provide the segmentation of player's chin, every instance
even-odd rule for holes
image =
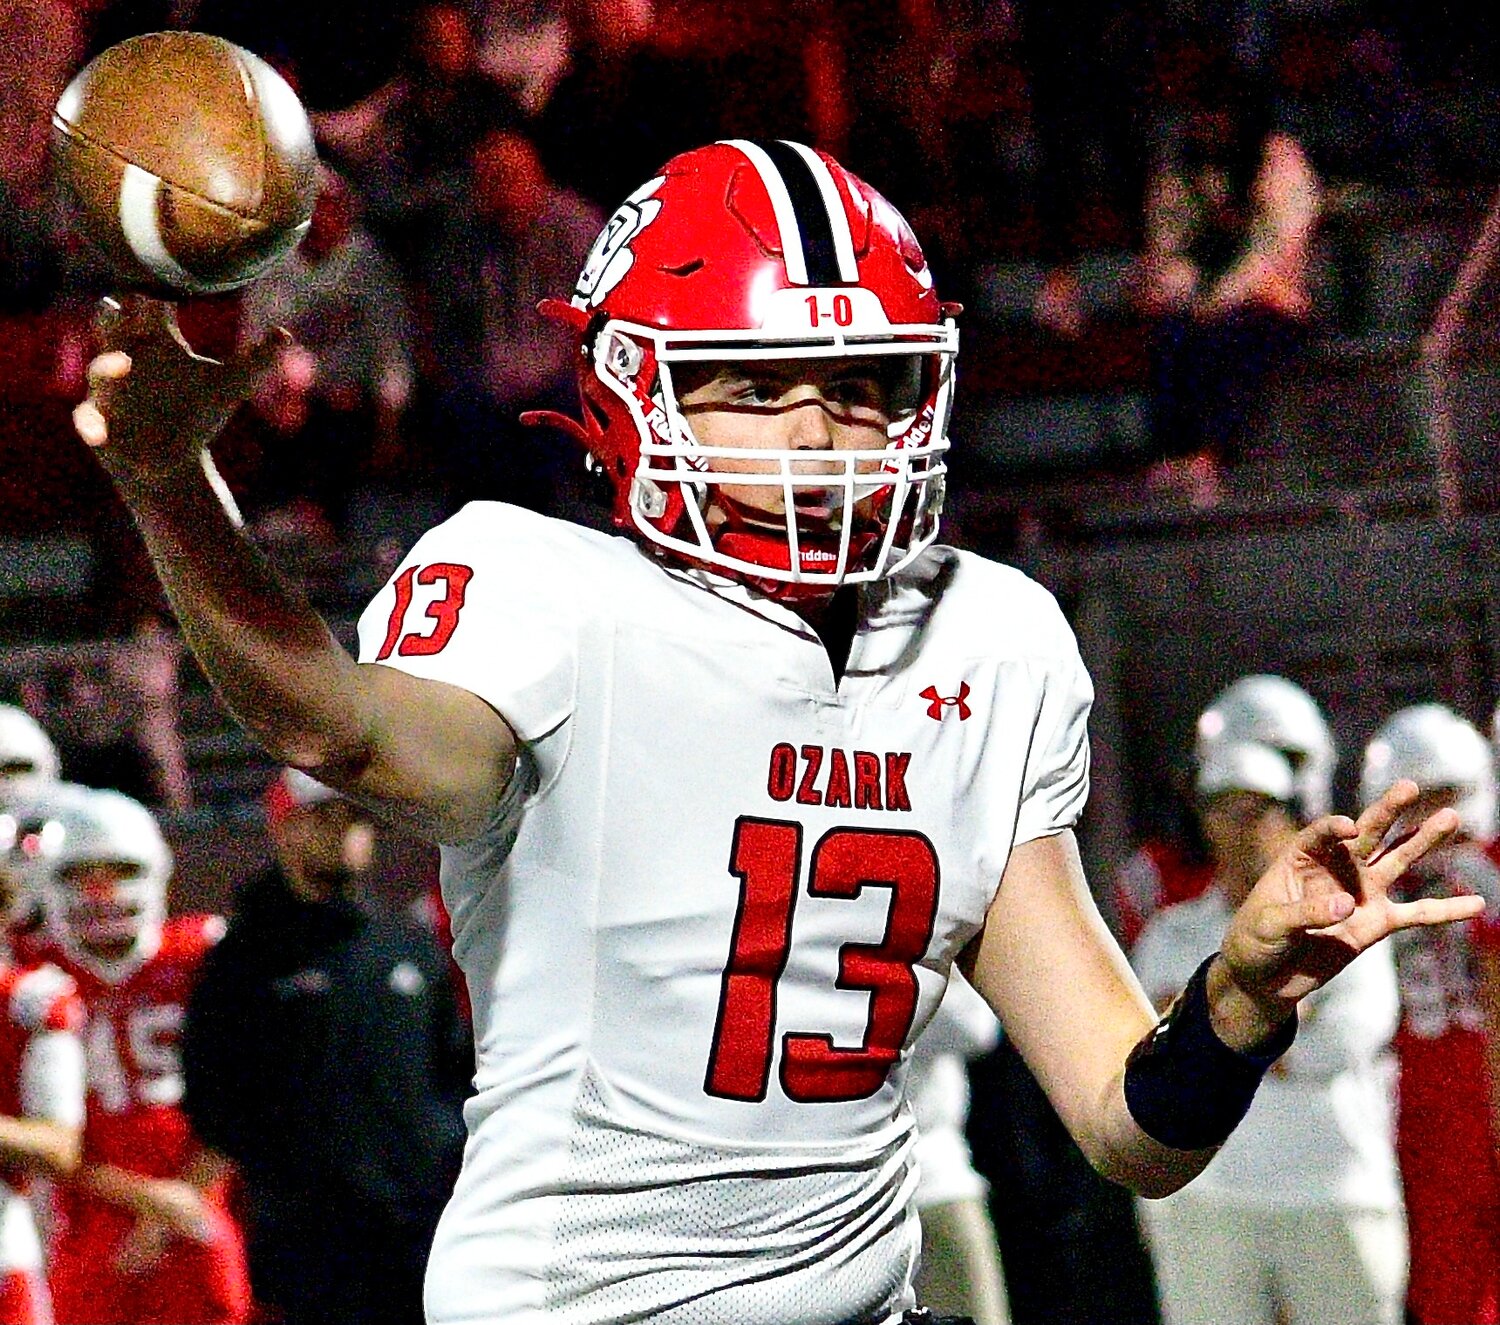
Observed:
[[[794,524],[799,540],[803,542],[836,541],[842,532],[844,517],[843,507],[833,508],[799,504],[794,507]],[[787,536],[789,522],[785,510],[767,513],[757,513],[753,516],[741,515],[743,526],[756,532],[774,534],[783,538]]]
[[[792,508],[793,522],[801,540],[839,540],[846,524],[848,513],[842,488],[828,490],[808,488],[795,493]],[[789,523],[786,505],[779,492],[773,494],[747,487],[722,492],[721,519],[725,508],[732,510],[734,526],[747,531],[786,537]],[[853,509],[855,532],[876,526],[879,497],[873,494],[859,500]]]

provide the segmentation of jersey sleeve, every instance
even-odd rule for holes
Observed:
[[[1037,838],[1054,835],[1074,826],[1081,815],[1089,790],[1090,753],[1087,722],[1094,696],[1093,685],[1079,654],[1073,634],[1053,602],[1054,640],[1050,656],[1044,661],[1039,709],[1027,762],[1014,840],[1017,845]]]
[[[557,557],[549,554],[547,522],[529,512],[494,503],[474,503],[422,536],[363,613],[358,626],[360,662],[387,665],[410,674],[456,685],[472,692],[500,713],[523,740],[536,740],[559,727],[573,712],[577,667],[576,631],[570,590],[562,581]]]
[[[10,1015],[23,1029],[34,1034],[57,1032],[75,1034],[81,1030],[85,1017],[84,1005],[72,977],[53,965],[43,964],[26,971],[17,982],[11,998]]]
[[[47,1030],[31,1036],[20,1064],[19,1097],[23,1115],[28,1118],[48,1121],[71,1127],[82,1127],[85,1116],[85,1054],[79,1035],[70,1030]]]

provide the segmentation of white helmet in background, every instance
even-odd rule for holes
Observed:
[[[0,779],[0,912],[0,925],[15,922],[21,917],[39,917],[41,902],[40,856],[42,849],[29,800],[21,789],[26,785]]]
[[[21,779],[39,782],[55,782],[59,776],[60,762],[55,745],[37,721],[22,708],[9,704],[0,704],[0,784]]]
[[[160,942],[173,857],[153,815],[142,804],[118,792],[58,783],[29,798],[27,831],[33,838],[48,919],[60,943],[72,956],[107,975],[153,956]],[[89,866],[124,867],[90,877]]]
[[[1399,779],[1409,778],[1425,790],[1450,789],[1457,793],[1456,805],[1466,833],[1483,842],[1494,836],[1496,819],[1496,792],[1493,754],[1487,742],[1475,726],[1441,703],[1425,703],[1401,709],[1390,717],[1365,747],[1360,789],[1361,803],[1367,807]]]
[[[1204,751],[1199,761],[1195,779],[1195,789],[1199,797],[1205,799],[1230,791],[1246,791],[1255,793],[1286,805],[1295,805],[1296,785],[1291,762],[1282,751],[1254,742],[1220,741]]]
[[[1239,678],[1220,693],[1198,718],[1196,729],[1196,761],[1201,770],[1217,746],[1258,745],[1282,755],[1293,777],[1292,803],[1306,822],[1329,812],[1337,750],[1328,724],[1313,698],[1299,686],[1277,675],[1257,674]]]

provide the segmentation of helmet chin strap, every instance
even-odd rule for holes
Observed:
[[[715,536],[715,546],[725,555],[778,570],[791,570],[789,550],[784,537],[767,531],[727,526]],[[840,586],[832,583],[791,582],[758,578],[747,573],[736,573],[735,577],[750,585],[765,596],[782,602],[831,597]],[[799,539],[799,569],[805,573],[829,575],[837,564],[839,539]],[[874,533],[853,533],[850,538],[849,565],[856,565],[878,538]]]

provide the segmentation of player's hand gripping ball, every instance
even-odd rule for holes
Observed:
[[[184,31],[165,31],[132,38],[104,50],[73,79],[58,101],[53,118],[54,164],[59,178],[76,201],[81,227],[108,263],[117,288],[170,299],[229,291],[258,277],[297,244],[309,226],[317,191],[317,157],[308,117],[296,94],[280,75],[256,55],[216,36]]]

